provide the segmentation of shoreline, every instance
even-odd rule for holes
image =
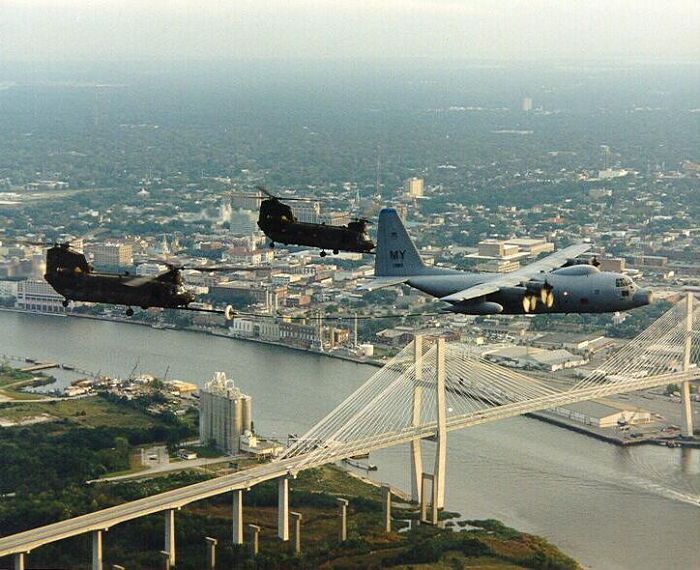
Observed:
[[[169,330],[202,334],[239,341],[251,342],[319,356],[323,356],[357,364],[363,364],[381,368],[385,363],[375,360],[366,360],[344,355],[316,351],[273,341],[256,338],[233,336],[224,332],[195,328],[169,327],[161,328],[155,327],[151,324],[132,320],[125,318],[110,318],[93,315],[44,313],[4,307],[0,307],[1,311],[32,315],[60,317],[66,318],[71,317],[100,321],[121,323],[152,328],[156,330]],[[700,448],[700,441],[676,439],[669,440],[656,438],[645,438],[637,440],[627,440],[600,432],[583,425],[577,425],[557,417],[544,410],[525,414],[524,416],[605,442],[617,446],[624,447],[644,444],[666,446],[668,441],[672,441],[680,447],[693,448]]]
[[[0,311],[31,315],[70,318],[76,318],[141,326],[151,328],[155,330],[168,330],[197,333],[239,341],[250,342],[272,346],[345,361],[373,366],[380,369],[385,363],[374,359],[370,360],[352,357],[348,355],[336,354],[328,352],[321,352],[300,347],[263,339],[238,336],[232,336],[226,333],[192,327],[170,327],[158,328],[149,323],[131,320],[127,318],[114,318],[92,315],[70,313],[47,313],[4,307],[0,307]]]

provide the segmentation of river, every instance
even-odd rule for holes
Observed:
[[[467,518],[496,518],[521,530],[543,535],[589,568],[609,570],[676,568],[697,568],[699,557],[695,552],[700,531],[700,450],[674,449],[652,446],[621,448],[532,419],[517,418],[449,433],[446,508],[460,512]],[[304,432],[377,370],[372,367],[278,347],[182,331],[158,330],[134,325],[84,319],[0,312],[0,352],[71,364],[89,370],[125,376],[137,365],[139,371],[172,377],[201,384],[222,369],[253,397],[256,429],[265,435],[283,438],[290,432]],[[409,485],[408,448],[403,445],[373,454],[371,460],[380,467],[372,477],[406,489]],[[425,444],[427,467],[432,461],[432,444]]]

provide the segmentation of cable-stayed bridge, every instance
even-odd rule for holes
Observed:
[[[93,532],[92,569],[102,569],[102,531],[123,522],[158,512],[165,512],[165,549],[175,563],[174,511],[192,502],[227,492],[233,492],[233,543],[243,542],[242,491],[264,481],[277,479],[279,494],[278,537],[289,540],[288,481],[299,471],[402,443],[411,443],[412,496],[426,513],[429,502],[432,508],[430,520],[436,521],[438,509],[444,506],[447,435],[449,431],[601,397],[676,383],[681,387],[684,435],[691,436],[693,427],[688,383],[700,379],[700,305],[692,292],[602,365],[568,388],[562,388],[519,371],[489,362],[468,345],[446,342],[441,338],[417,338],[271,463],[9,536],[0,539],[0,556],[15,554],[15,569],[24,568],[24,554],[42,545],[87,532]],[[421,443],[424,439],[437,441],[433,473],[424,473]]]

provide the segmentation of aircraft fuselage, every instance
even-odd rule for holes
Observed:
[[[651,300],[651,293],[638,287],[629,277],[619,273],[601,272],[592,266],[581,265],[541,274],[517,286],[503,288],[498,291],[479,298],[459,303],[453,303],[448,311],[469,314],[487,314],[596,313],[623,311],[649,304]],[[407,284],[432,296],[441,298],[499,277],[498,274],[457,273],[412,276],[407,280]],[[549,290],[551,296],[545,303],[540,293],[543,286]],[[534,302],[523,303],[524,297],[535,298]],[[498,304],[503,310],[498,310]]]

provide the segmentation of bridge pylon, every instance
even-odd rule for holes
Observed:
[[[686,313],[685,318],[685,337],[683,357],[683,372],[690,372],[692,363],[691,361],[693,341],[694,294],[690,289],[686,292],[685,307]],[[692,438],[694,429],[692,408],[690,394],[690,381],[686,380],[680,384],[681,401],[682,411],[682,419],[681,432],[684,437]]]
[[[445,492],[447,449],[447,430],[446,423],[447,419],[446,394],[446,375],[445,358],[446,354],[445,339],[441,336],[437,341],[436,408],[437,427],[436,432],[436,444],[433,489],[433,502],[434,508],[443,509],[445,502]]]
[[[413,391],[412,426],[419,426],[421,422],[422,398],[423,366],[423,339],[422,335],[416,335],[414,339],[414,384]],[[422,454],[421,439],[417,437],[410,442],[411,456],[411,500],[417,503],[421,503],[423,465]]]

